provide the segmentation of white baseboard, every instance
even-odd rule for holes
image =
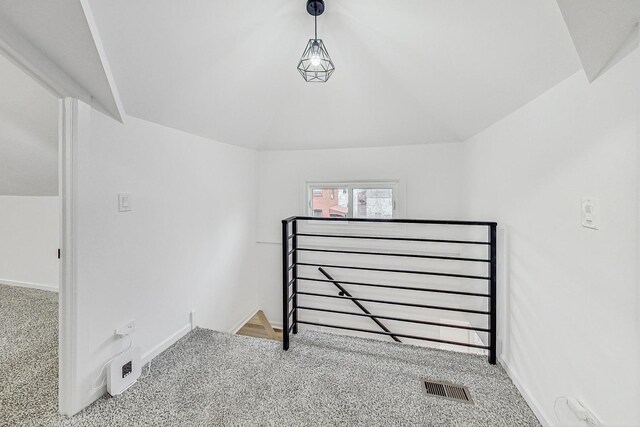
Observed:
[[[530,408],[541,424],[543,426],[547,427],[553,425],[549,422],[548,418],[544,416],[541,406],[524,385],[516,373],[512,370],[507,362],[503,359],[499,358],[500,363]]]
[[[142,355],[142,365],[146,364],[172,345],[192,330],[190,322],[184,326],[164,340],[154,347]]]
[[[229,333],[234,334],[236,334],[248,320],[252,318],[259,310],[259,308],[253,308],[249,313],[249,314],[244,317],[232,327]]]
[[[24,282],[8,280],[0,279],[0,284],[5,284],[11,286],[35,289],[52,292],[59,292],[58,286],[53,285],[39,284],[27,282]]]

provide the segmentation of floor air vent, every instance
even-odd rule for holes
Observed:
[[[466,403],[473,403],[470,393],[467,387],[446,382],[426,380],[421,380],[422,388],[424,392],[428,395],[456,401]]]

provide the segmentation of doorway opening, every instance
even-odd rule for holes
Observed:
[[[62,200],[60,194],[60,150],[61,102],[59,98],[7,58],[0,55],[0,185],[0,285],[0,375],[5,383],[0,391],[0,399],[3,403],[0,417],[10,425],[20,425],[33,418],[45,420],[58,415],[59,363],[59,326],[61,287],[60,253]]]

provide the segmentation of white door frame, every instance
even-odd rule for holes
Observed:
[[[72,415],[80,409],[77,382],[77,313],[78,309],[77,300],[76,275],[76,237],[75,228],[77,184],[75,179],[76,175],[77,158],[76,154],[78,133],[78,100],[73,98],[64,98],[59,101],[59,177],[60,227],[59,293],[59,394],[59,413],[66,415]]]

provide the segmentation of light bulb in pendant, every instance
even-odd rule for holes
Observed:
[[[319,66],[321,62],[320,51],[319,45],[317,41],[313,43],[313,46],[311,52],[311,56],[310,60],[311,64],[315,67]]]

